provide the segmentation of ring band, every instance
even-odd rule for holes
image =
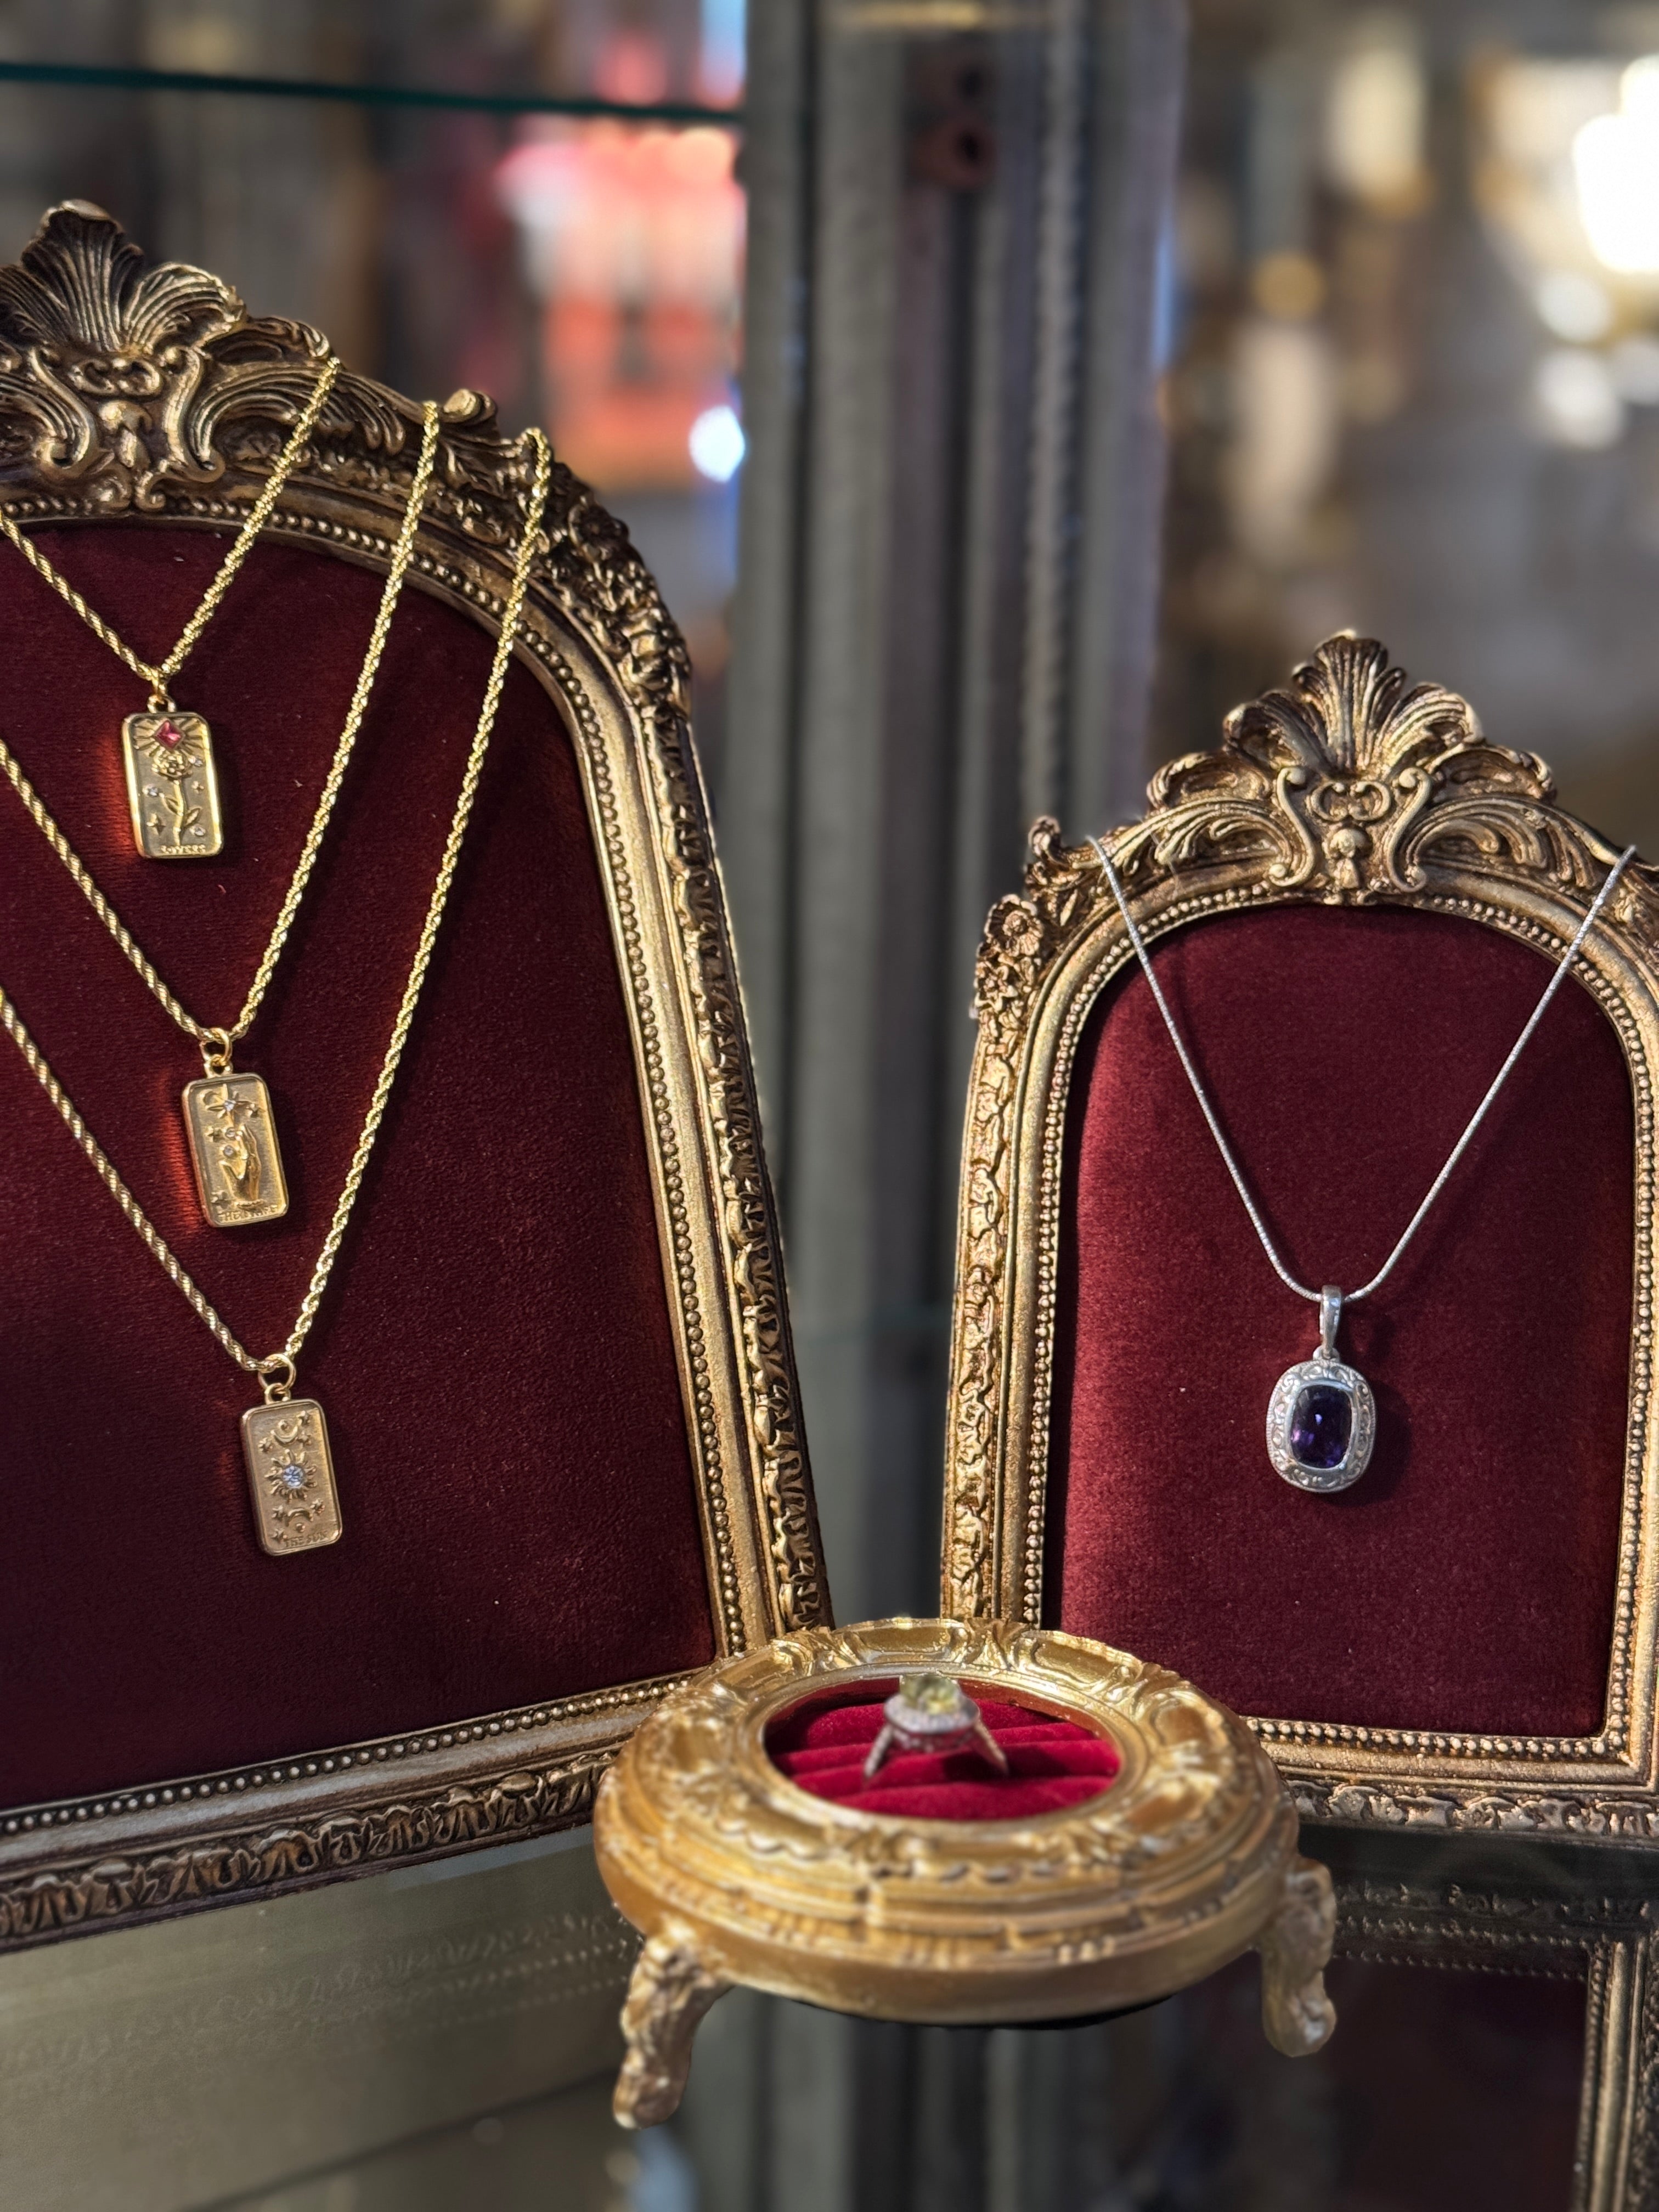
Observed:
[[[953,1678],[936,1674],[902,1678],[900,1690],[884,1702],[884,1723],[865,1761],[862,1778],[870,1783],[894,1753],[945,1753],[973,1747],[1003,1777],[1010,1772],[1006,1756],[988,1727],[980,1709]]]

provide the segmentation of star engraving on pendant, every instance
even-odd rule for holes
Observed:
[[[323,1513],[326,1502],[320,1488],[318,1472],[310,1463],[309,1415],[301,1413],[275,1424],[259,1443],[265,1482],[270,1495],[270,1518],[280,1536],[287,1540],[299,1537]]]

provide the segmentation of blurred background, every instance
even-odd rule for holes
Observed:
[[[1572,805],[1651,850],[1659,821],[1655,647],[1648,629],[1659,555],[1659,9],[1572,4],[1446,4],[1407,9],[1240,7],[1200,1],[1195,10],[1174,226],[1172,325],[1165,398],[1173,451],[1154,744],[1165,753],[1203,742],[1218,714],[1332,628],[1352,623],[1391,642],[1398,657],[1465,691],[1500,741],[1548,757]]]
[[[0,258],[15,258],[51,201],[76,196],[106,205],[154,258],[198,261],[238,284],[252,309],[317,323],[352,362],[416,395],[485,388],[512,427],[536,420],[630,526],[686,635],[782,1213],[812,1457],[838,1615],[933,1609],[957,1170],[975,947],[988,903],[1018,884],[1029,822],[1049,811],[1076,836],[1137,812],[1153,764],[1218,741],[1221,715],[1342,626],[1381,637],[1411,672],[1463,691],[1499,743],[1545,754],[1570,807],[1659,854],[1659,7],[1538,0],[0,0]],[[939,2146],[1001,2113],[1003,2181],[942,2179],[940,2205],[1288,2203],[1171,2174],[1192,2145],[1171,2127],[1191,2006],[1154,2031],[963,2044],[733,1999],[707,2025],[682,2148],[596,2149],[616,2203],[767,2208],[927,2203]],[[1020,2134],[1133,2048],[1145,2075],[1142,2133],[1098,2150],[1099,2183],[1034,2182]],[[1325,2160],[1310,2205],[1425,2203],[1376,2179],[1344,2195],[1342,2133],[1293,2099],[1272,2120]],[[270,2204],[422,2203],[410,2179],[360,2178]],[[314,88],[298,98],[188,81],[252,77]],[[472,2135],[454,2155],[475,2162],[502,2138]]]

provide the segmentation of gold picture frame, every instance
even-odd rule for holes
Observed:
[[[1282,902],[1382,903],[1472,917],[1560,958],[1616,854],[1557,805],[1543,762],[1490,744],[1466,702],[1437,685],[1410,686],[1379,643],[1344,635],[1326,641],[1282,690],[1234,711],[1219,749],[1174,762],[1153,779],[1146,816],[1106,841],[1146,937],[1224,912]],[[963,1162],[951,1352],[942,1577],[945,1610],[1040,1622],[1066,1121],[1070,1074],[1084,1024],[1102,988],[1135,956],[1092,848],[1066,848],[1048,820],[1036,823],[1024,890],[991,910],[977,964],[979,1036],[969,1090]],[[1636,1148],[1635,1255],[1626,1461],[1613,1644],[1602,1727],[1591,1737],[1490,1736],[1255,1716],[1250,1723],[1285,1774],[1304,1818],[1392,1828],[1499,1828],[1612,1839],[1659,1836],[1659,1741],[1655,1693],[1659,1651],[1659,1436],[1651,1409],[1652,1306],[1656,1251],[1654,1091],[1659,1056],[1659,876],[1632,862],[1575,967],[1620,1034],[1631,1076]]]
[[[728,1656],[828,1617],[774,1214],[722,892],[687,720],[690,665],[683,643],[627,533],[565,468],[556,464],[543,550],[533,566],[516,653],[556,702],[578,759],[632,1032],[670,1310],[699,1501],[715,1651]],[[423,1730],[60,1803],[0,1808],[0,1948],[532,1836],[586,1818],[599,1778],[636,1720],[680,1678],[614,1685],[509,1712],[439,1716]],[[19,265],[0,270],[0,490],[18,520],[223,527],[244,519],[313,386],[326,341],[304,325],[252,318],[228,284],[185,264],[150,265],[102,210],[71,202],[51,210]],[[421,406],[345,368],[269,524],[271,534],[386,573],[420,445]],[[533,465],[529,445],[501,431],[490,401],[463,390],[444,403],[437,459],[409,580],[493,632],[504,610]]]

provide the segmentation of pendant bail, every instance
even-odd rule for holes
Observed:
[[[257,1370],[263,1384],[264,1401],[267,1405],[281,1403],[290,1398],[297,1376],[295,1362],[289,1354],[278,1352],[269,1356],[257,1363]]]
[[[234,1042],[228,1030],[222,1027],[211,1027],[204,1029],[198,1039],[205,1075],[210,1078],[219,1078],[229,1075],[233,1071]]]
[[[1320,1300],[1320,1322],[1321,1357],[1333,1361],[1338,1358],[1336,1342],[1345,1296],[1339,1287],[1327,1285],[1322,1291]]]

